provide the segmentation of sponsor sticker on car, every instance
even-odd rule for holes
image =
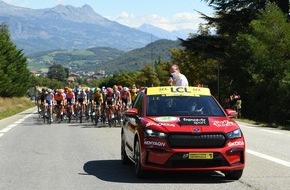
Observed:
[[[162,117],[158,117],[154,119],[156,122],[172,122],[177,121],[180,119],[177,117],[172,117],[168,116],[170,117],[164,116]]]
[[[189,159],[213,159],[213,153],[189,153]]]
[[[208,118],[202,117],[180,117],[180,124],[183,125],[209,125],[209,121]]]

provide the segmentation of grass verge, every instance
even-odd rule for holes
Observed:
[[[0,120],[11,116],[21,112],[27,109],[35,106],[35,103],[28,98],[27,97],[15,98],[17,97],[11,98],[4,98],[0,97]]]

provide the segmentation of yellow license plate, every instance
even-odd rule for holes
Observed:
[[[213,159],[213,153],[189,153],[189,159]]]

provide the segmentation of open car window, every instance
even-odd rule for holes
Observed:
[[[147,104],[146,115],[149,116],[198,116],[202,115],[207,116],[225,116],[224,113],[213,97],[209,96],[200,96],[196,97],[192,96],[168,96],[156,95],[147,96]]]

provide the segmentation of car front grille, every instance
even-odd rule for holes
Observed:
[[[175,148],[217,148],[224,147],[226,141],[226,137],[222,134],[171,134],[167,137],[167,141],[170,147]]]

